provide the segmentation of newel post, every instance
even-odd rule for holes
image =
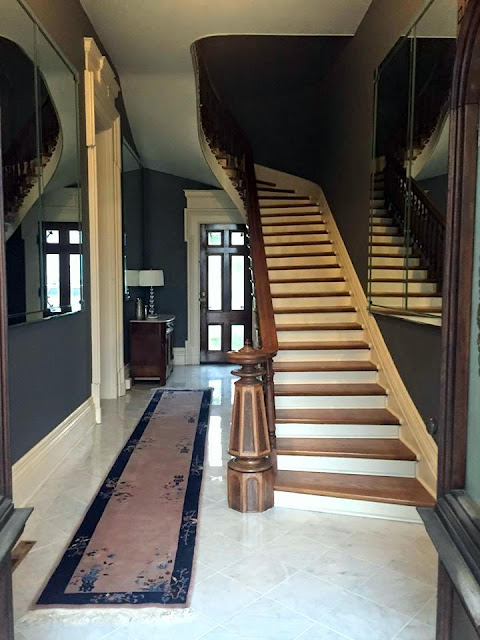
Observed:
[[[262,365],[265,361],[265,354],[255,349],[247,342],[239,352],[229,352],[229,361],[241,366],[242,368],[231,372],[240,378],[235,384],[229,452],[233,457],[228,464],[228,501],[229,507],[241,512],[263,512],[274,506],[274,470],[270,456],[271,452],[263,386],[260,378],[266,373]]]

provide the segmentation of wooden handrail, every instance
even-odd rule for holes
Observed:
[[[407,230],[410,238],[410,245],[417,249],[426,264],[430,275],[438,284],[439,291],[441,291],[443,283],[443,263],[446,221],[445,217],[422,190],[413,178],[407,176],[407,172],[398,159],[392,156],[387,156],[385,172],[385,197],[387,205],[399,225]],[[409,215],[407,221],[406,214],[409,205]]]
[[[197,76],[200,104],[201,125],[208,143],[213,153],[218,157],[226,158],[228,162],[227,167],[235,170],[234,184],[245,205],[250,242],[253,278],[253,282],[257,306],[260,347],[266,357],[273,357],[278,352],[278,345],[263,236],[252,148],[246,135],[220,97],[212,81],[200,47],[194,43],[192,47],[192,54]]]
[[[244,205],[250,249],[252,284],[252,291],[256,301],[258,339],[254,349],[248,342],[243,349],[228,354],[229,361],[242,367],[233,373],[241,378],[236,383],[231,427],[229,452],[233,457],[228,466],[228,503],[231,508],[244,512],[256,512],[263,511],[273,506],[275,433],[275,404],[273,358],[278,350],[278,344],[273,304],[271,294],[252,148],[247,137],[219,95],[210,76],[207,64],[202,54],[201,45],[194,43],[191,50],[196,75],[198,104],[200,123],[206,141],[218,164],[230,179]]]

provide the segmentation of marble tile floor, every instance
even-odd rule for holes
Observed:
[[[143,411],[154,387],[148,384],[137,385],[122,399],[103,403],[103,424],[96,426],[52,474],[33,498],[34,513],[28,523],[24,538],[36,540],[37,544],[13,575],[17,640],[198,640],[434,640],[436,575],[437,556],[422,525],[275,508],[263,514],[243,515],[228,509],[226,503],[226,466],[233,379],[228,366],[176,367],[167,387],[214,387],[214,394],[205,464],[204,483],[190,608],[185,617],[154,623],[70,625],[64,622],[34,623],[22,618],[74,532],[96,490]]]

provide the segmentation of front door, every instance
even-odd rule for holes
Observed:
[[[246,241],[246,225],[226,225],[202,225],[201,232],[200,272],[201,348],[200,359],[202,363],[227,363],[227,351],[241,349],[246,339],[251,339],[252,329],[252,301],[248,252]]]

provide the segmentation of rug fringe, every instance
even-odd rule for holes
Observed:
[[[97,623],[116,623],[120,625],[132,623],[148,623],[164,621],[173,621],[195,617],[195,612],[188,608],[171,609],[152,606],[146,607],[136,606],[128,609],[116,607],[107,608],[103,607],[95,608],[85,606],[69,609],[65,608],[47,609],[38,609],[27,612],[19,622],[19,628],[26,627],[48,622],[60,622],[70,625],[89,625]]]

